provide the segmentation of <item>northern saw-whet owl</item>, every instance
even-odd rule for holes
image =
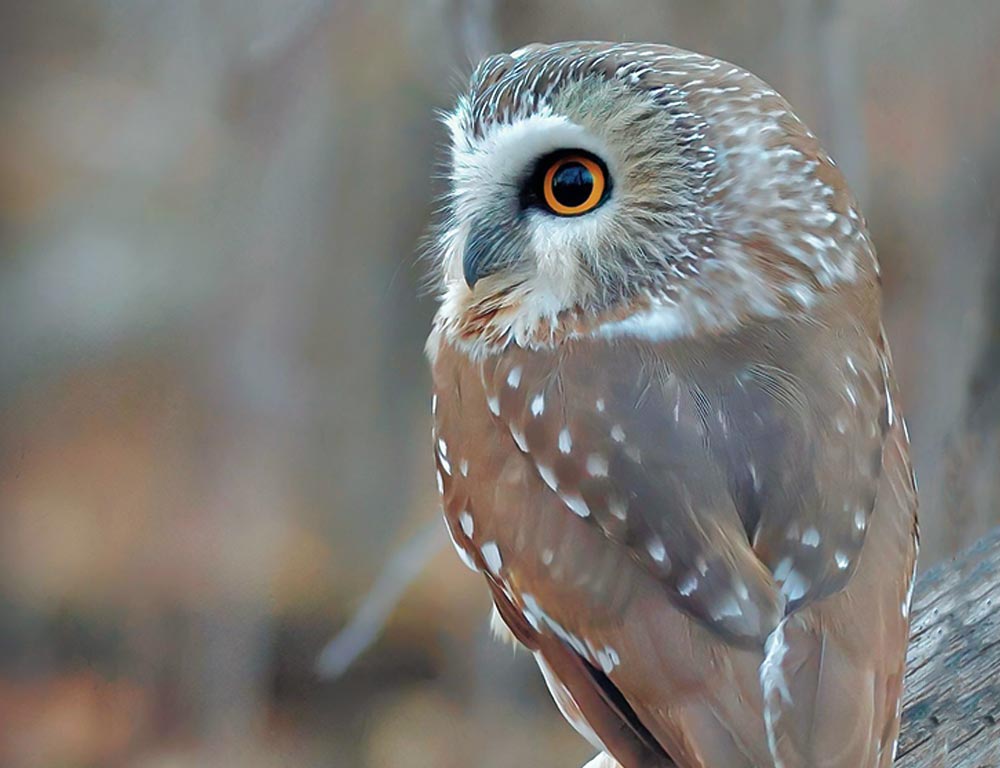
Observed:
[[[451,136],[450,189],[433,253],[440,280],[440,305],[426,349],[433,367],[434,452],[447,525],[462,560],[485,576],[498,615],[515,639],[532,651],[561,712],[600,752],[593,765],[696,768],[864,768],[890,765],[896,747],[917,542],[915,488],[880,311],[879,269],[864,219],[837,166],[779,94],[753,75],[729,63],[671,47],[646,44],[564,43],[527,47],[483,60],[447,121]]]

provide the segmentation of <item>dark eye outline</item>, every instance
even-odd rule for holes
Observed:
[[[522,205],[525,207],[538,206],[550,214],[562,217],[574,217],[584,215],[598,208],[608,198],[612,188],[612,180],[605,164],[600,158],[587,151],[579,149],[564,149],[546,155],[538,161],[522,192]],[[594,189],[590,197],[578,206],[565,206],[555,199],[551,191],[551,183],[557,171],[573,161],[584,166],[595,180]]]

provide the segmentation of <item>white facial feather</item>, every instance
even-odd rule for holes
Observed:
[[[464,122],[457,111],[448,117],[447,123],[452,134],[452,203],[454,207],[454,221],[444,237],[446,247],[442,249],[442,268],[449,282],[445,292],[468,290],[462,283],[462,257],[469,233],[469,221],[497,199],[510,194],[515,185],[520,184],[539,158],[563,148],[582,149],[604,159],[613,175],[616,169],[608,147],[582,127],[561,116],[550,115],[547,109],[509,124],[497,123],[490,126],[482,138],[471,137],[463,128]],[[559,258],[559,253],[568,251],[574,237],[589,237],[601,217],[586,216],[568,219],[535,215],[531,221],[531,231],[536,253],[543,257],[538,266],[541,274],[539,289],[554,295],[566,292],[562,287],[578,266]],[[551,301],[544,299],[539,308],[544,308]]]

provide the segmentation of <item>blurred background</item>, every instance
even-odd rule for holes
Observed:
[[[505,768],[515,765],[580,765],[591,751],[556,714],[530,659],[488,639],[486,590],[442,543],[437,506],[429,444],[428,376],[421,349],[433,309],[414,255],[431,211],[443,134],[434,111],[447,107],[478,56],[533,41],[584,38],[666,41],[738,62],[777,86],[825,141],[864,203],[884,266],[888,323],[913,439],[922,497],[923,567],[941,561],[1000,521],[1000,4],[993,0],[701,0],[649,1],[349,0],[6,0],[0,4],[0,766],[19,768],[252,766],[378,768]],[[379,640],[339,677],[320,679],[314,669],[320,649],[353,617],[390,556],[403,549],[418,572]]]

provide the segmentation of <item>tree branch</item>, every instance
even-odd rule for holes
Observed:
[[[995,768],[1000,765],[1000,527],[953,560],[935,566],[918,580],[913,607],[914,614],[908,658],[905,700],[897,765],[903,768]]]

